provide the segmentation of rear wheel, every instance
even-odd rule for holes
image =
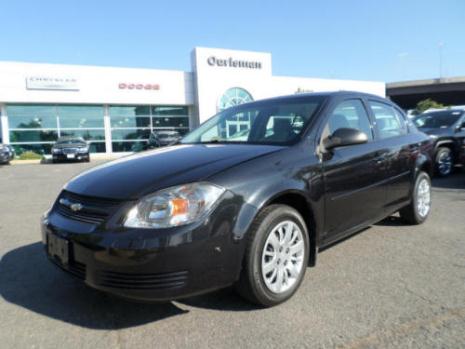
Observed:
[[[453,170],[453,155],[451,149],[446,147],[441,147],[437,152],[435,161],[436,163],[436,171],[439,176],[443,177],[447,176],[451,174]]]
[[[424,222],[427,218],[430,212],[431,206],[431,182],[430,178],[426,172],[420,172],[417,177],[415,183],[414,190],[413,188],[411,203],[406,207],[400,210],[400,215],[403,220],[410,224],[420,224]]]
[[[308,232],[305,223],[299,213],[291,207],[284,205],[271,205],[263,210],[254,221],[248,233],[248,243],[246,250],[243,268],[240,279],[236,285],[238,292],[247,299],[262,306],[274,306],[287,300],[296,292],[302,281],[308,264],[309,246]]]

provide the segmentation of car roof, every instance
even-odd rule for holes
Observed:
[[[355,91],[351,91],[340,90],[336,91],[316,92],[302,93],[298,93],[294,94],[268,98],[250,102],[239,105],[241,107],[256,103],[266,102],[270,102],[288,100],[296,100],[303,99],[307,97],[336,97],[340,96],[345,97],[363,97],[388,102],[393,104],[393,102],[383,97],[376,95],[363,92]]]

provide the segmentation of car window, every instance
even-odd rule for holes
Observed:
[[[373,139],[373,135],[371,125],[368,116],[361,100],[357,99],[353,99],[344,101],[337,105],[330,115],[329,119],[324,131],[324,138],[328,135],[333,134],[338,128],[353,128],[365,133],[370,141]]]
[[[286,100],[282,99],[258,102],[230,108],[221,112],[184,137],[180,142],[185,144],[198,143],[231,143],[235,142],[255,144],[266,144],[289,145],[294,143],[300,139],[301,135],[325,98],[321,96]]]
[[[457,122],[463,112],[459,111],[441,111],[439,112],[433,112],[421,114],[414,119],[414,122],[418,128],[447,128],[451,126],[456,122]]]
[[[383,139],[399,136],[407,133],[406,126],[402,116],[392,107],[386,104],[378,102],[373,101],[369,101],[369,104],[375,118],[376,122],[376,126],[378,130],[380,138]]]

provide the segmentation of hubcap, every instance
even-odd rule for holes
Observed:
[[[442,153],[439,158],[438,161],[438,169],[441,175],[449,175],[452,170],[452,165],[453,167],[452,160],[452,156],[448,153]]]
[[[422,218],[426,217],[429,212],[431,205],[431,200],[430,185],[427,179],[423,179],[419,182],[417,192],[417,209],[418,213]]]
[[[280,223],[272,229],[265,243],[262,255],[261,271],[266,285],[269,290],[275,293],[283,293],[290,289],[297,281],[302,270],[305,250],[305,246],[302,232],[298,225],[292,221],[288,220]]]

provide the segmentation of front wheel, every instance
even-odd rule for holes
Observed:
[[[426,172],[420,172],[417,177],[415,181],[414,187],[412,193],[411,203],[407,206],[400,210],[400,215],[403,220],[410,224],[420,224],[424,222],[429,215],[431,207],[431,182],[430,178]]]
[[[263,210],[254,221],[248,233],[248,240],[242,272],[236,288],[243,297],[262,306],[273,306],[288,300],[297,291],[304,277],[308,262],[309,248],[309,241],[307,228],[305,222],[297,211],[287,205],[271,205]]]

